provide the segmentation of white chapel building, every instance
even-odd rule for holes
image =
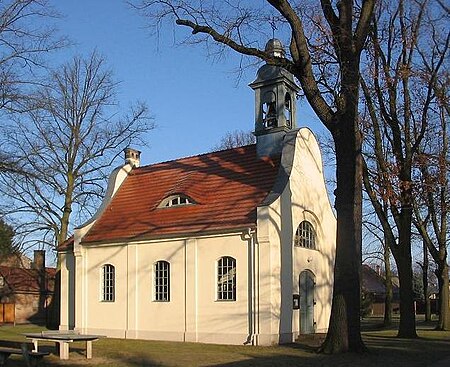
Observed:
[[[125,149],[125,164],[112,172],[104,200],[96,215],[89,221],[75,230],[73,238],[58,248],[61,265],[61,330],[74,329],[83,333],[100,334],[110,337],[233,344],[268,345],[294,341],[299,334],[327,331],[331,308],[336,230],[336,222],[326,190],[321,155],[317,141],[309,128],[297,129],[295,100],[298,88],[292,75],[281,67],[267,64],[259,68],[256,80],[249,85],[255,92],[255,126],[256,144],[140,167],[140,151]],[[275,55],[283,51],[280,41],[272,40],[265,47]]]

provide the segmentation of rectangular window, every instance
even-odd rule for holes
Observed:
[[[159,261],[155,263],[154,270],[154,301],[169,302],[170,300],[170,263],[165,261]]]
[[[110,264],[107,264],[103,266],[102,271],[103,272],[102,277],[102,301],[109,302],[114,302],[115,298],[115,270],[114,266]]]

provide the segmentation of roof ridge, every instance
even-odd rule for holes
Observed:
[[[141,167],[136,168],[136,170],[139,170],[147,168],[153,166],[161,164],[165,164],[183,160],[188,159],[200,157],[215,154],[228,152],[226,151],[234,151],[242,149],[251,147],[252,146],[256,146],[256,143],[252,143],[254,144],[249,144],[232,148],[222,149],[223,150],[218,150],[191,155],[186,156],[168,160],[164,161],[156,162],[150,164],[144,165],[139,166]]]

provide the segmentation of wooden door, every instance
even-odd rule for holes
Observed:
[[[13,303],[0,303],[0,323],[14,323],[15,321],[15,304]]]

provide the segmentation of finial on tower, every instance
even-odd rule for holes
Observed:
[[[281,41],[275,38],[272,38],[267,42],[265,47],[265,51],[271,55],[271,56],[280,58],[285,57],[285,52],[284,47]]]

